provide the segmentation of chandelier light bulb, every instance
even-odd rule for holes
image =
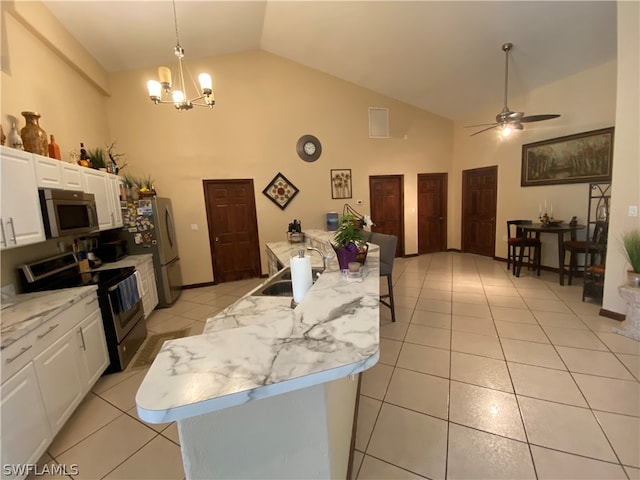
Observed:
[[[173,90],[172,95],[173,103],[177,106],[178,106],[184,102],[185,97],[183,92],[179,90]]]
[[[172,81],[171,76],[171,72],[169,68],[165,66],[160,66],[158,69],[158,75],[159,81],[163,88],[167,91],[171,90]]]
[[[147,83],[148,90],[150,98],[156,103],[160,101],[161,97],[162,86],[161,86],[160,82],[159,82],[155,80],[149,80]]]
[[[210,75],[206,73],[202,73],[200,74],[199,74],[198,78],[200,85],[203,94],[207,95],[211,94],[212,90],[212,79]]]

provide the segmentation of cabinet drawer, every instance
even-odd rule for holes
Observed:
[[[3,383],[14,374],[21,369],[31,361],[33,357],[33,344],[29,335],[27,335],[5,348],[1,352],[1,382]]]

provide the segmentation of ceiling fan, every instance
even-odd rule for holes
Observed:
[[[487,126],[485,128],[470,135],[472,136],[499,127],[502,129],[501,134],[503,137],[508,136],[513,130],[523,130],[523,123],[527,123],[553,119],[561,116],[558,114],[547,114],[524,116],[524,112],[512,112],[507,105],[508,86],[509,56],[510,52],[513,47],[513,43],[506,43],[502,45],[502,49],[505,53],[506,57],[505,62],[505,77],[504,100],[504,106],[502,110],[496,117],[496,122],[492,123],[480,124],[467,126],[464,128],[480,127]]]

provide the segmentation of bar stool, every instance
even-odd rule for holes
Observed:
[[[392,274],[393,266],[398,238],[398,236],[372,232],[370,242],[380,246],[380,277],[387,277],[388,293],[380,295],[380,302],[391,309],[392,322],[396,321],[394,300],[393,291]]]
[[[522,225],[532,225],[532,220],[508,220],[507,223],[508,236],[507,234],[508,242],[507,269],[509,269],[511,264],[513,265],[513,275],[517,274],[517,264],[519,257],[519,253],[518,248],[526,249],[523,253],[523,263],[526,258],[529,269],[537,267],[537,275],[540,276],[541,266],[541,243],[538,238],[526,235],[525,231],[519,227]]]
[[[580,272],[584,272],[586,259],[586,255],[602,255],[603,251],[606,251],[606,246],[608,226],[607,222],[597,222],[594,227],[592,238],[590,242],[583,240],[577,240],[575,231],[571,231],[571,239],[564,242],[565,251],[570,253],[568,272],[568,285],[572,285],[572,278]],[[578,254],[585,254],[585,262],[578,264]],[[590,263],[594,264],[593,257]]]

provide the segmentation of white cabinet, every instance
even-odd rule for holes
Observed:
[[[68,190],[80,191],[84,191],[84,178],[82,172],[82,170],[87,167],[83,167],[70,163],[64,163],[64,161],[61,165],[62,177],[62,188]]]
[[[1,456],[3,465],[12,465],[16,467],[26,464],[36,463],[52,440],[52,435],[46,415],[33,363],[30,362],[3,384],[0,403],[2,421],[1,426]],[[6,475],[3,467],[2,478],[21,478],[27,475],[12,474]]]
[[[0,242],[1,249],[41,242],[45,240],[45,235],[40,206],[33,157],[30,153],[0,146],[1,180]]]
[[[120,200],[120,178],[116,175],[111,174],[107,174],[111,204],[112,211],[114,222],[112,227],[123,227],[123,220],[121,207]]]
[[[83,321],[82,321],[76,331],[80,336],[81,346],[80,356],[82,360],[82,368],[83,382],[86,390],[90,389],[103,373],[109,364],[109,356],[106,344],[103,323],[99,308]],[[97,300],[94,305],[98,306]]]
[[[37,186],[41,188],[49,188],[60,189],[64,188],[63,185],[61,163],[59,160],[35,154],[33,156],[36,174]]]
[[[158,304],[158,296],[152,257],[149,258],[135,266],[139,274],[142,286],[142,291],[140,293],[142,300],[145,319],[148,317]]]
[[[97,211],[99,230],[107,230],[123,226],[122,216],[119,199],[119,180],[117,176],[105,173],[97,170],[85,168],[83,172],[85,191],[94,194],[95,198]]]

